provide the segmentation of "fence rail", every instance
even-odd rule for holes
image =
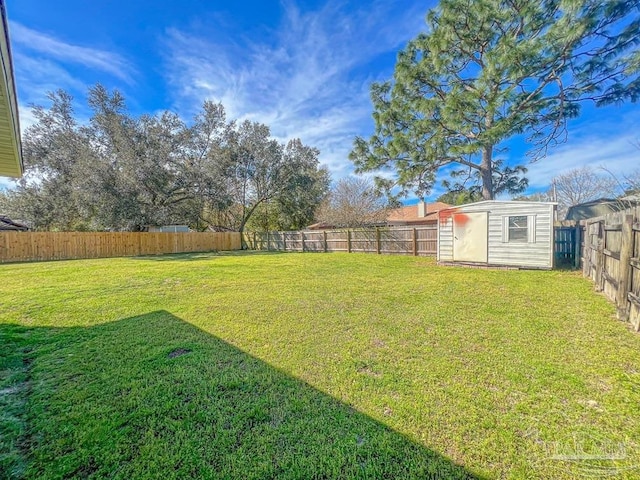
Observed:
[[[417,255],[426,256],[435,256],[437,249],[437,226],[425,227],[402,227],[305,231],[257,232],[248,232],[244,234],[244,241],[249,248],[255,250],[268,250],[302,252],[334,252]]]
[[[124,232],[0,232],[0,263],[11,262],[95,258],[147,255],[230,250],[238,250],[242,247],[240,234],[235,232],[171,233]]]
[[[640,226],[638,222],[640,218],[640,206],[604,216],[590,219],[585,221],[585,226],[583,256],[583,274],[594,282],[596,290],[603,292],[617,307],[617,315],[620,320],[630,321],[636,331],[640,330]]]

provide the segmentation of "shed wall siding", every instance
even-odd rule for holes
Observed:
[[[488,264],[512,266],[519,266],[543,268],[552,268],[553,236],[553,204],[526,202],[483,202],[478,204],[463,206],[456,210],[456,213],[467,213],[488,211]],[[503,228],[504,216],[535,216],[535,243],[523,242],[507,242],[504,238]],[[449,218],[440,223],[439,247],[440,251],[439,261],[453,261],[453,221]]]
[[[440,220],[439,228],[438,251],[438,261],[453,261],[453,223],[451,218],[449,218]]]
[[[552,206],[546,204],[538,205],[529,203],[525,205],[514,203],[497,203],[490,206],[489,211],[489,253],[488,262],[493,264],[521,266],[541,267],[552,268],[552,263],[553,236],[552,211]],[[523,242],[505,242],[503,236],[503,218],[509,216],[517,216],[519,215],[528,216],[535,215],[535,243]]]

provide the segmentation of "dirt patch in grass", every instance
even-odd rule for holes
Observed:
[[[186,354],[191,352],[191,350],[189,349],[183,348],[179,348],[172,351],[168,354],[168,358],[172,359]]]

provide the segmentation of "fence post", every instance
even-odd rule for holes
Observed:
[[[633,235],[633,215],[625,215],[622,224],[622,233],[620,253],[618,288],[616,297],[618,309],[617,316],[619,320],[628,320],[629,314],[629,303],[628,298],[629,288],[631,283],[630,278],[632,269],[630,263],[634,248]]]
[[[604,221],[600,221],[596,224],[598,225],[598,229],[596,257],[596,262],[595,287],[596,291],[603,291],[603,276],[602,274],[604,266],[604,247],[606,240],[606,231],[604,228]]]
[[[583,257],[583,276],[590,278],[591,276],[591,243],[590,224],[585,221],[584,228],[584,245],[582,253]]]
[[[347,230],[347,249],[348,253],[351,253],[351,230]]]
[[[267,251],[270,251],[271,250],[270,243],[270,236],[269,231],[265,232],[267,233]]]
[[[6,233],[2,233],[4,234],[0,234],[0,263],[1,263],[9,258],[9,235]]]
[[[414,256],[418,256],[417,234],[417,229],[413,227],[412,232],[413,254]]]
[[[281,234],[282,234],[282,237],[283,249],[286,253],[287,249],[286,238],[286,232],[283,231]]]
[[[328,249],[327,242],[327,234],[326,230],[323,230],[324,248],[324,253],[327,253]]]
[[[581,241],[582,243],[581,234],[581,228],[578,222],[575,227],[574,240],[574,266],[576,269],[580,268],[581,248]]]
[[[301,235],[301,239],[302,251],[304,254],[305,250],[305,238],[304,231],[301,231],[300,233]]]
[[[381,244],[380,231],[379,227],[376,227],[376,252],[377,254],[381,254]]]

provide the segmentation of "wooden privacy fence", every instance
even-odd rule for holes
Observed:
[[[171,233],[124,232],[0,232],[0,262],[41,261],[52,260],[151,255],[176,253],[235,250],[241,249],[241,238],[238,232]]]
[[[430,256],[435,256],[437,249],[437,226],[416,227],[408,227],[370,228],[312,231],[251,232],[245,233],[244,238],[246,244],[250,249],[301,252],[356,252],[382,254],[396,254]]]
[[[583,258],[583,274],[594,281],[596,290],[601,291],[612,301],[616,303],[618,319],[631,322],[636,331],[640,330],[640,233],[640,225],[638,221],[640,217],[640,207],[590,219],[585,221],[585,226]]]

